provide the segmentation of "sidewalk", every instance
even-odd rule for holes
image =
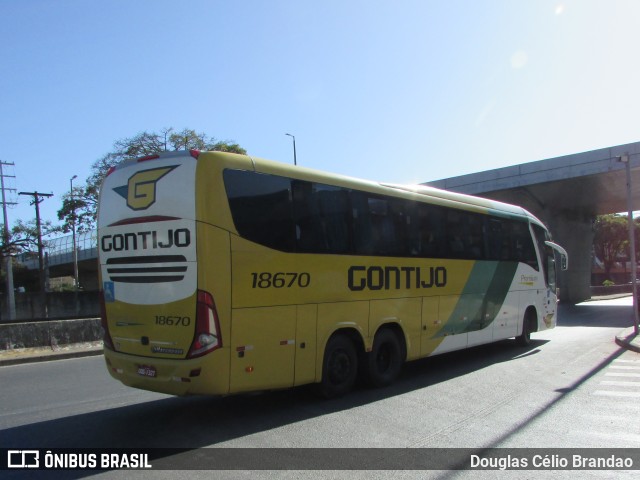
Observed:
[[[5,366],[36,362],[81,357],[95,355],[102,355],[103,351],[103,346],[102,341],[79,343],[55,347],[48,346],[28,348],[18,348],[6,350],[0,350],[0,367]]]
[[[640,353],[640,335],[636,336],[634,327],[630,327],[621,331],[615,338],[615,343],[626,349]],[[632,296],[628,293],[623,293],[621,294],[616,294],[604,296],[595,296],[583,303],[587,304],[593,302],[626,299],[631,308],[633,304]]]

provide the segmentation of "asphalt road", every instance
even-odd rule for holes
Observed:
[[[319,400],[309,388],[223,398],[194,397],[178,398],[130,389],[110,378],[101,356],[0,367],[0,448],[132,448],[167,447],[195,449],[204,447],[425,448],[453,447],[458,448],[640,448],[640,354],[621,349],[613,341],[615,334],[632,323],[628,299],[562,308],[560,325],[554,330],[534,335],[532,346],[525,348],[506,341],[407,364],[399,381],[383,390],[361,388],[341,399]],[[413,471],[299,472],[190,472],[189,478],[316,478],[320,472],[326,478],[424,478],[439,477],[494,478],[497,473],[513,478],[620,478],[626,472],[418,472]],[[102,472],[57,472],[57,478],[131,478],[131,474],[122,471]],[[134,472],[145,478],[175,478],[175,472]],[[170,465],[171,458],[160,459]]]

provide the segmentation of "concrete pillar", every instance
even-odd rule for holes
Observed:
[[[569,258],[569,270],[565,272],[560,272],[559,282],[560,294],[560,300],[564,303],[576,304],[591,297],[591,283],[592,249],[594,236],[593,225],[593,216],[583,212],[570,212],[552,211],[546,222],[556,242],[563,246],[567,251]]]

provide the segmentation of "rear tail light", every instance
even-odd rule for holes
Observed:
[[[199,290],[197,296],[196,329],[193,341],[186,358],[195,358],[206,354],[222,346],[222,341],[221,337],[218,317],[212,295],[207,292]]]
[[[106,310],[106,305],[103,291],[100,291],[99,294],[100,312],[101,320],[101,324],[104,331],[103,341],[104,347],[114,351],[113,343],[108,329]]]
[[[160,158],[161,157],[157,154],[151,154],[153,155],[149,155],[137,158],[136,161],[138,162],[142,162],[146,161],[153,160]]]

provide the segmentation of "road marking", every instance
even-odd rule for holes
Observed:
[[[599,386],[604,389],[594,391],[593,394],[597,396],[635,399],[640,398],[640,379],[640,363],[634,360],[620,359],[615,359],[607,368],[604,374],[604,379],[599,382]]]
[[[603,381],[599,383],[601,384],[599,385],[617,386],[627,386],[640,387],[640,382],[632,381]]]
[[[640,398],[640,392],[633,392],[611,391],[607,391],[599,390],[594,392],[595,395],[602,396],[620,397],[631,398]]]

